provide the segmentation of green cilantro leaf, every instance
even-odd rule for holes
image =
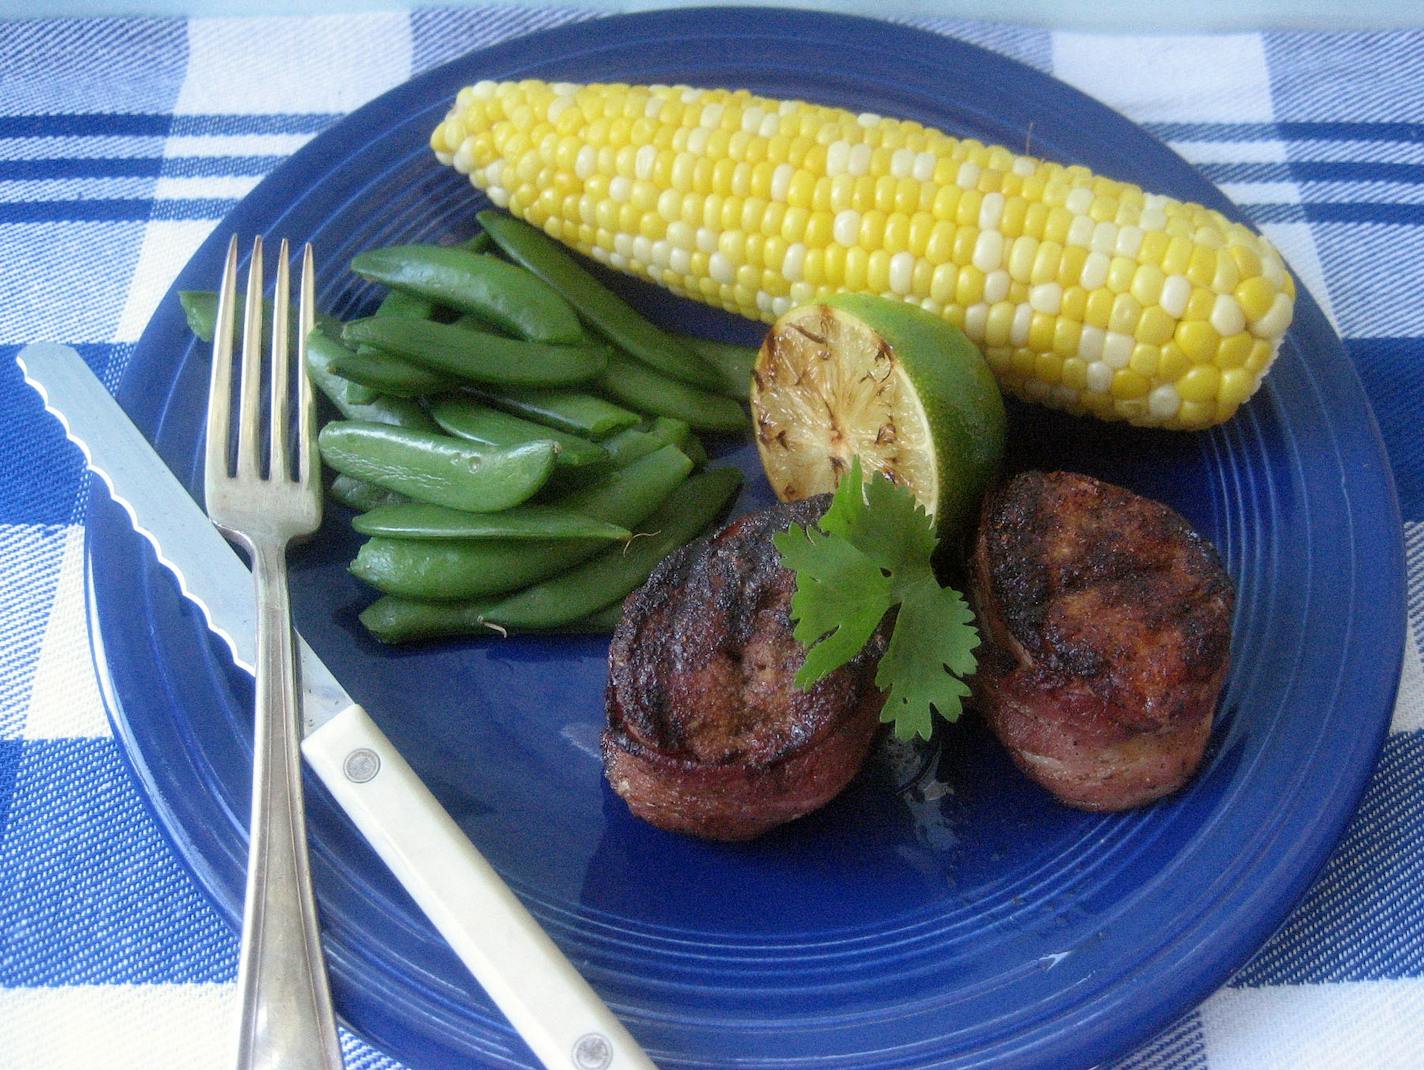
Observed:
[[[874,632],[885,612],[893,605],[890,580],[873,561],[850,542],[810,527],[791,526],[789,530],[772,538],[785,563],[798,577],[791,607],[795,638],[808,648],[806,659],[794,681],[804,690],[854,657]]]
[[[939,586],[931,562],[937,541],[932,521],[911,492],[878,472],[864,485],[858,457],[834,493],[831,505],[814,528],[795,526],[773,540],[797,583],[791,606],[795,638],[808,648],[807,657],[794,682],[803,690],[853,658],[869,639],[889,609],[899,606],[890,641],[877,669],[876,686],[888,693],[881,720],[894,722],[898,737],[931,736],[934,711],[949,721],[957,720],[969,690],[963,679],[977,668],[973,651],[980,641],[971,612],[959,591]]]
[[[908,739],[916,734],[929,739],[932,729],[931,707],[948,721],[956,721],[962,711],[961,700],[971,693],[962,678],[971,675],[978,665],[972,651],[980,643],[972,614],[962,595],[954,588],[940,587],[932,576],[917,581],[904,592],[889,645],[877,668],[876,685],[888,693],[881,715],[882,722],[894,722],[897,738]]]

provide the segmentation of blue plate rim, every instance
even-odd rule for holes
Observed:
[[[1383,482],[1384,516],[1374,515],[1374,538],[1383,532],[1392,553],[1376,574],[1389,594],[1379,639],[1396,653],[1389,659],[1369,658],[1379,682],[1374,696],[1384,713],[1374,734],[1361,736],[1347,766],[1352,775],[1337,779],[1326,801],[1330,819],[1310,826],[1318,834],[1305,845],[1296,843],[1296,859],[1284,884],[1275,884],[1267,902],[1258,902],[1249,926],[1232,939],[1220,940],[1211,959],[1200,968],[1193,984],[1179,984],[1174,999],[1132,1007],[1139,1041],[1157,1032],[1228,979],[1286,918],[1325,863],[1359,803],[1388,729],[1404,648],[1404,562],[1402,530],[1392,476],[1374,415],[1352,364],[1331,327],[1323,325],[1344,359],[1326,368],[1336,376],[1332,386],[1358,398],[1368,441],[1354,444],[1365,467]],[[1048,75],[971,44],[929,31],[857,17],[778,9],[699,8],[615,16],[539,31],[466,55],[418,76],[378,97],[318,136],[260,183],[213,233],[183,272],[185,276],[235,220],[240,222],[258,200],[281,188],[335,141],[339,129],[349,131],[366,122],[380,122],[384,113],[469,64],[516,56],[550,41],[596,31],[600,39],[635,30],[656,37],[663,32],[738,31],[754,37],[776,32],[906,36],[930,52],[968,50],[995,64],[1007,64],[1100,112],[1112,110]],[[121,753],[159,827],[206,894],[210,889],[186,852],[154,792],[152,772],[144,762],[109,681],[104,692],[106,710],[122,744]],[[1076,1024],[1075,1035],[1054,1051],[1055,1056],[1104,1058],[1121,1051],[1120,1022],[1108,1025],[1110,1007]],[[101,594],[86,588],[93,627],[102,625]],[[163,317],[156,314],[134,351],[139,353]],[[92,490],[88,518],[107,496],[97,487]],[[90,523],[86,523],[85,567],[92,563]],[[1142,136],[1158,140],[1114,111],[1110,113]],[[1324,324],[1323,316],[1307,296],[1302,306]],[[1214,196],[1199,198],[1219,207],[1227,202],[1207,183]],[[108,682],[108,667],[101,664],[96,642],[96,666]],[[1158,141],[1157,145],[1177,163],[1189,166]],[[173,305],[171,291],[159,310]],[[231,925],[231,912],[219,908]]]

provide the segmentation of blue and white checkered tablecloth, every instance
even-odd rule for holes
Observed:
[[[82,581],[84,475],[78,455],[21,380],[12,356],[23,343],[44,338],[72,343],[112,384],[173,275],[240,197],[308,138],[373,96],[456,54],[588,13],[488,7],[306,18],[0,22],[0,479],[0,1070],[188,1070],[229,1065],[237,944],[170,853],[119,763],[87,652]],[[1341,34],[1275,33],[1142,39],[924,20],[917,24],[982,44],[1057,75],[1145,124],[1227,191],[1276,242],[1343,335],[1379,416],[1400,492],[1409,562],[1409,633],[1400,696],[1379,769],[1343,844],[1289,923],[1228,986],[1116,1070],[1417,1070],[1424,1067],[1424,678],[1418,641],[1424,622],[1424,33]],[[347,1036],[348,1066],[387,1069],[395,1063]]]

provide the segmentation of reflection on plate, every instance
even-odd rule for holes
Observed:
[[[295,601],[300,629],[663,1067],[1087,1066],[1138,1045],[1224,981],[1284,918],[1338,838],[1366,781],[1388,720],[1402,638],[1402,551],[1393,493],[1371,414],[1341,346],[1308,296],[1266,389],[1231,424],[1203,435],[1156,433],[1013,409],[1010,463],[1075,468],[1170,502],[1216,543],[1240,588],[1234,668],[1203,771],[1185,794],[1150,809],[1110,817],[1066,811],[1024,780],[972,720],[941,733],[932,747],[881,746],[867,771],[829,808],[746,846],[697,843],[636,823],[602,782],[597,750],[606,646],[599,638],[522,639],[386,651],[362,636],[353,618],[367,596],[344,571],[356,545],[339,510],[297,561]],[[254,191],[184,269],[177,288],[213,287],[229,233],[281,235],[316,243],[325,308],[341,316],[369,306],[374,295],[343,270],[352,252],[381,243],[467,236],[476,206],[463,179],[430,161],[425,138],[458,87],[486,76],[727,84],[904,116],[1001,143],[1021,143],[1032,126],[1034,151],[1236,213],[1190,167],[1124,119],[1049,78],[968,45],[899,27],[808,13],[737,10],[643,14],[553,30],[472,55],[396,89],[323,134]],[[167,835],[234,926],[242,895],[250,689],[112,505],[96,493],[88,519],[95,638],[123,748]],[[317,880],[340,1012],[357,1031],[414,1067],[534,1067],[533,1059],[319,788],[310,815]],[[206,354],[191,344],[171,296],[143,335],[120,386],[120,399],[189,486],[198,487]],[[758,328],[626,283],[635,300],[666,321],[747,341]],[[764,481],[751,479],[740,509],[770,500]],[[747,445],[723,458],[758,473]]]

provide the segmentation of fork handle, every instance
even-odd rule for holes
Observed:
[[[241,1007],[237,1070],[342,1070],[342,1061],[321,947],[307,848],[301,776],[299,707],[284,544],[257,541],[249,544],[258,601],[254,762],[247,883],[238,980]]]

